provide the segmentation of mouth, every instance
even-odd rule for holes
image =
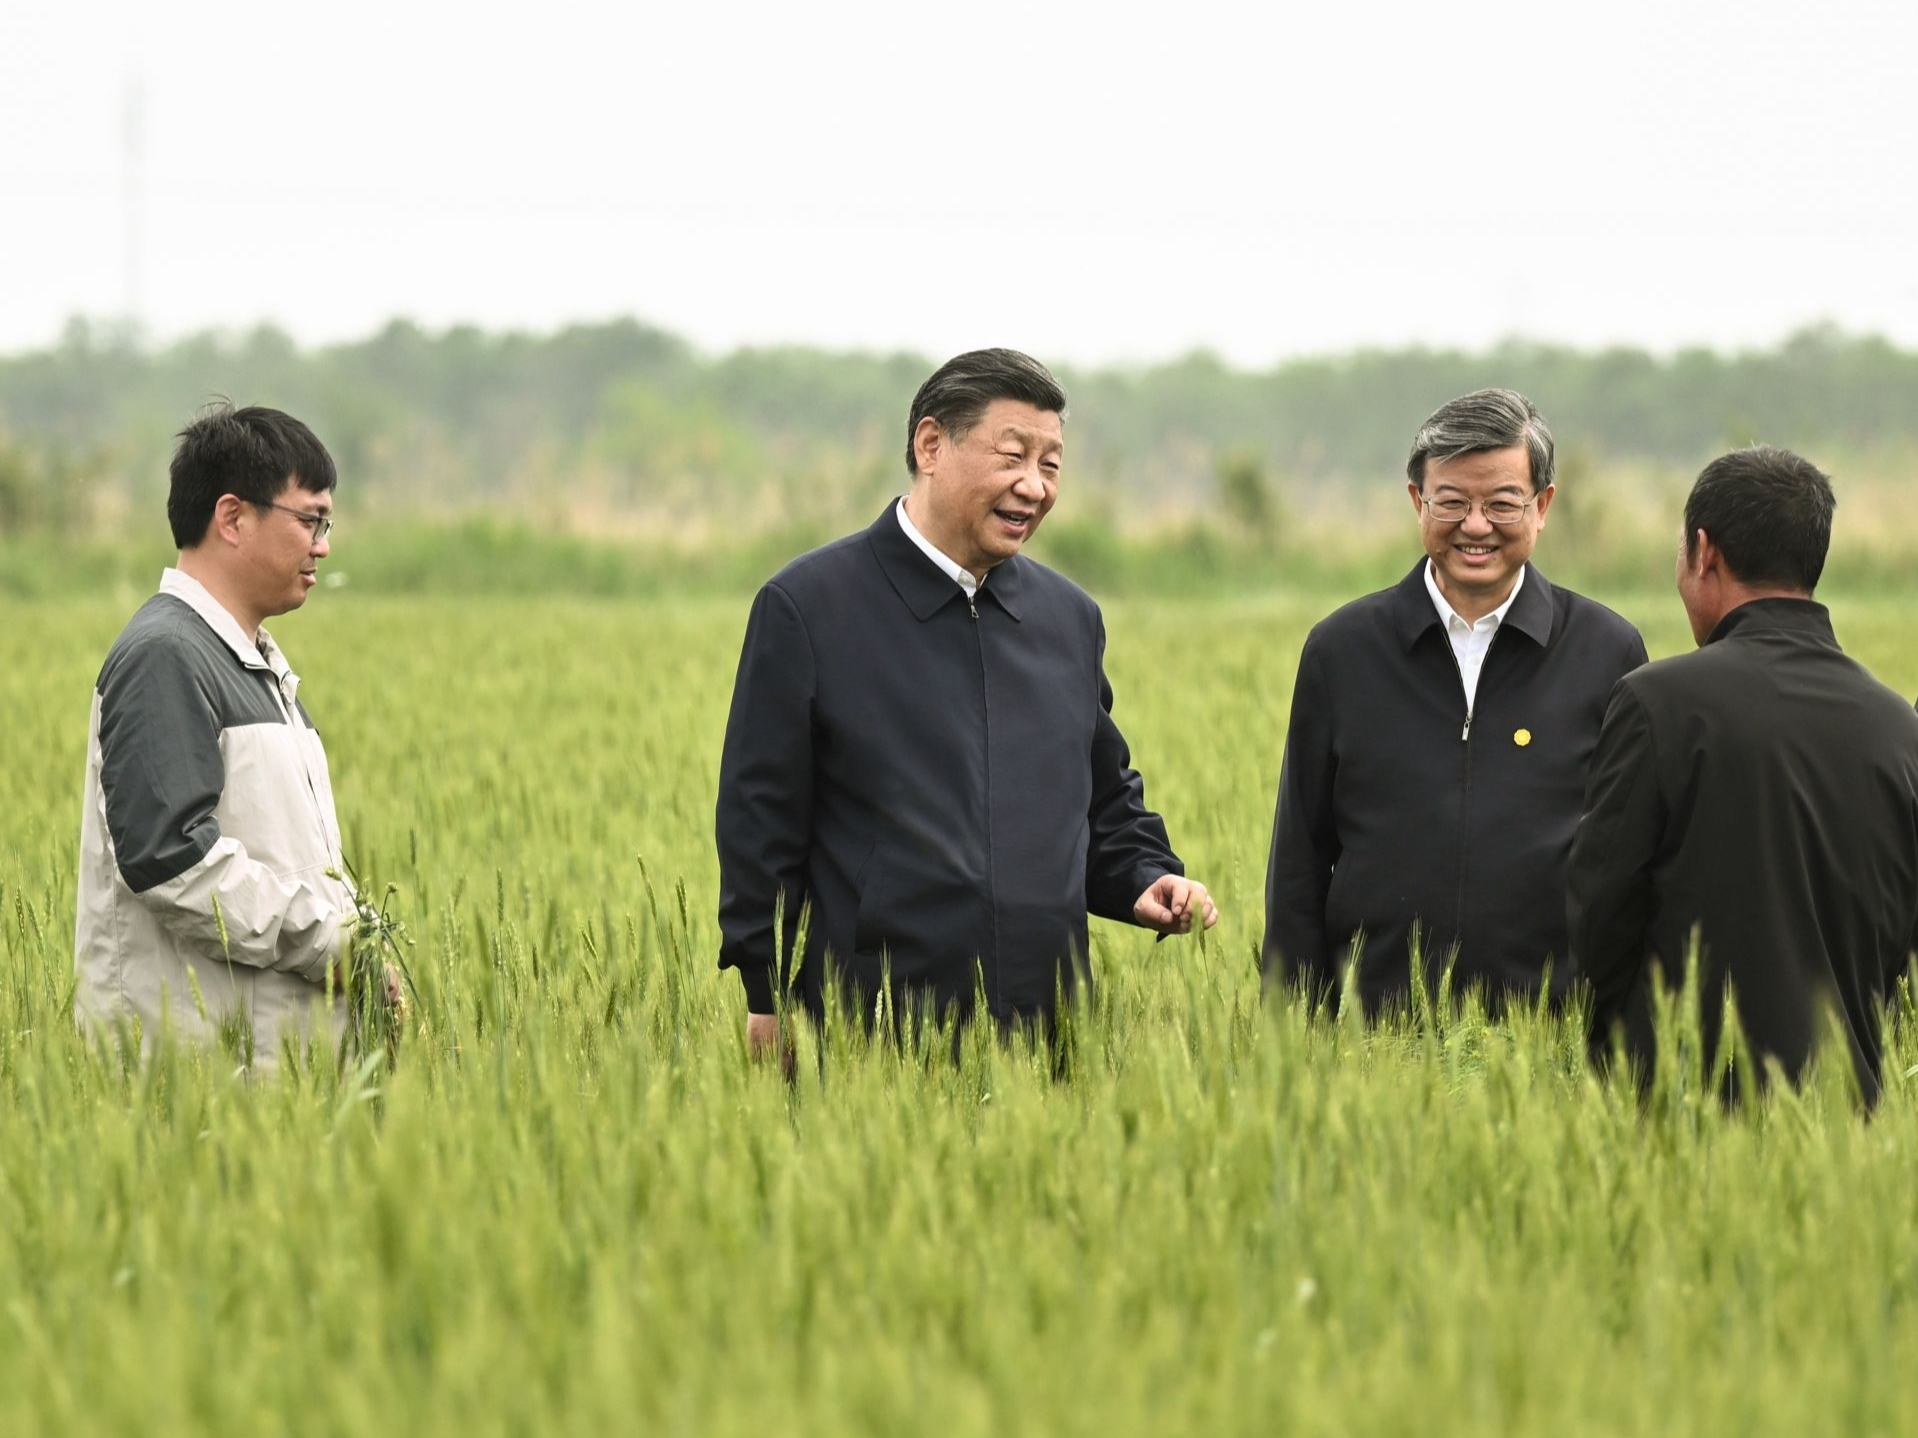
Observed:
[[[994,516],[1008,533],[1021,537],[1028,534],[1037,521],[1037,514],[1029,510],[1000,507],[992,511]]]
[[[1466,563],[1476,565],[1488,562],[1499,553],[1499,546],[1488,544],[1458,543],[1453,546],[1454,551],[1463,557]]]

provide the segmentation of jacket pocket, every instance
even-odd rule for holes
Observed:
[[[976,924],[969,898],[971,891],[962,877],[911,847],[877,845],[859,880],[853,939],[856,959],[868,978],[876,977],[883,961],[897,979],[916,983],[937,973],[945,959],[971,953],[977,947]]]

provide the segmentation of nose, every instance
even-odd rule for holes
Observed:
[[[1491,533],[1494,527],[1486,516],[1482,506],[1475,503],[1470,509],[1466,517],[1459,522],[1461,530],[1482,536]]]
[[[317,559],[326,558],[330,553],[330,536],[326,537],[315,537],[309,548],[310,555]]]
[[[1046,483],[1035,467],[1029,467],[1022,470],[1013,486],[1013,493],[1023,500],[1036,505],[1044,501],[1047,493]]]

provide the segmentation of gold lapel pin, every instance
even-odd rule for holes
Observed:
[[[1530,730],[1525,728],[1518,728],[1513,735],[1514,743],[1520,747],[1528,746],[1532,741],[1532,734]]]

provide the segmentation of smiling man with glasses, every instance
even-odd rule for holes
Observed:
[[[302,606],[329,551],[335,468],[325,448],[303,423],[276,410],[219,404],[183,431],[172,463],[167,513],[180,558],[114,644],[100,673],[92,707],[82,824],[76,939],[77,1013],[92,1033],[150,1045],[165,1030],[190,1040],[228,1042],[243,1066],[271,1068],[286,1042],[328,1027],[337,1039],[347,1017],[336,972],[355,907],[347,890],[326,754],[299,695],[300,682],[262,622]]]
[[[1639,634],[1618,614],[1547,581],[1529,561],[1555,495],[1553,438],[1524,395],[1492,388],[1449,401],[1420,427],[1406,469],[1425,556],[1398,585],[1348,604],[1319,624],[1307,639],[1295,683],[1268,872],[1264,964],[1268,982],[1286,979],[1336,1001],[1348,959],[1358,965],[1353,984],[1368,1013],[1406,998],[1415,946],[1430,982],[1451,962],[1455,988],[1480,985],[1493,1001],[1536,993],[1548,973],[1555,1000],[1570,987],[1564,912],[1566,864],[1591,758],[1612,686],[1647,657]]]

